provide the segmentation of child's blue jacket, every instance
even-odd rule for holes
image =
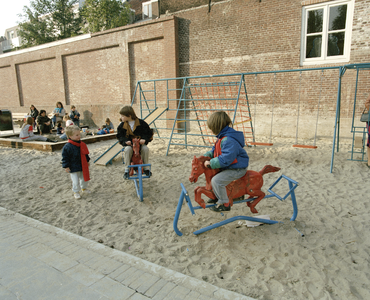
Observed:
[[[82,165],[81,161],[80,148],[72,144],[67,142],[64,146],[62,150],[62,167],[65,168],[69,167],[71,173],[82,171]],[[87,156],[86,154],[87,162],[89,162],[90,158],[88,154]]]
[[[225,169],[232,169],[247,168],[249,164],[249,157],[247,153],[243,147],[245,146],[245,141],[244,137],[243,132],[237,131],[230,127],[226,125],[216,137],[219,139],[222,139],[221,144],[221,153],[218,157],[214,157],[215,145],[213,146],[212,150],[207,152],[205,156],[211,157],[211,168],[214,169],[218,168]],[[233,164],[231,163],[237,158],[237,162]]]

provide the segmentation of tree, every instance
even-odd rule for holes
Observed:
[[[20,23],[18,33],[22,40],[22,46],[19,48],[26,48],[66,38],[75,36],[81,33],[81,18],[78,13],[74,11],[74,7],[78,0],[35,0],[30,2],[30,7],[24,6],[24,15],[20,15],[25,18],[25,21]]]
[[[88,32],[92,33],[104,30],[106,30],[126,25],[129,23],[130,19],[131,11],[128,4],[124,4],[119,0],[85,0],[84,5],[81,10],[80,13],[85,23],[85,27],[83,29],[84,32]]]

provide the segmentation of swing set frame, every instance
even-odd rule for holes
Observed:
[[[153,123],[156,132],[159,138],[169,139],[166,155],[168,155],[171,146],[200,147],[210,148],[212,146],[205,142],[208,137],[215,137],[200,129],[200,134],[189,133],[189,124],[192,122],[197,123],[200,128],[200,123],[208,121],[203,117],[203,119],[198,112],[202,111],[216,111],[224,108],[219,108],[201,109],[197,111],[195,103],[205,102],[211,100],[222,105],[223,101],[233,101],[236,109],[229,109],[228,113],[232,115],[231,118],[234,125],[241,122],[235,118],[238,116],[238,105],[240,105],[240,101],[245,101],[249,115],[246,122],[250,122],[251,137],[251,141],[246,143],[249,146],[272,146],[271,140],[273,132],[274,111],[276,87],[275,82],[277,74],[281,73],[304,72],[321,71],[320,89],[317,112],[316,125],[313,145],[305,145],[297,143],[298,133],[299,116],[300,94],[298,98],[297,129],[296,130],[296,142],[292,147],[301,148],[308,148],[313,149],[317,148],[316,143],[317,129],[322,93],[323,72],[326,70],[338,70],[338,82],[334,132],[333,137],[331,162],[330,167],[330,173],[332,173],[335,153],[336,148],[339,153],[339,135],[341,92],[342,77],[347,69],[359,69],[370,68],[370,63],[359,63],[340,66],[297,69],[281,70],[214,75],[181,77],[164,79],[145,80],[139,81],[138,80],[131,105],[135,105],[135,99],[138,98],[142,119],[149,118],[158,108],[162,107],[161,114]],[[255,76],[255,82],[257,82],[257,76],[263,74],[274,74],[273,96],[271,102],[271,112],[270,135],[269,142],[267,143],[256,141],[255,134],[255,126],[251,117],[249,104],[248,93],[246,88],[245,79],[248,76]],[[204,95],[203,99],[193,97],[191,90],[191,82],[203,82],[208,80],[212,83],[202,85],[203,87],[213,89],[218,86],[235,85],[237,91],[235,95],[221,96],[211,99]],[[204,145],[190,144],[187,139],[192,136],[198,136],[203,140]],[[159,85],[166,85],[165,99],[158,97]],[[161,128],[155,124],[159,121],[165,121],[168,126]],[[170,131],[170,137],[159,135],[160,130]],[[232,78],[234,82],[226,81],[225,78]],[[221,84],[214,83],[217,79],[221,80]],[[153,86],[147,88],[143,86],[148,84]],[[195,114],[196,118],[191,118],[191,113]],[[235,78],[240,79],[235,83]]]

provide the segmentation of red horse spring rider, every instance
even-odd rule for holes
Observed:
[[[249,195],[248,199],[258,197],[252,201],[246,203],[249,206],[252,213],[259,213],[254,207],[265,197],[265,193],[261,191],[263,184],[263,175],[268,173],[280,171],[280,168],[269,165],[267,165],[259,172],[248,170],[244,176],[239,179],[232,182],[226,187],[229,200],[229,205],[233,206],[233,200],[247,194]],[[195,195],[195,200],[202,208],[206,208],[206,205],[204,201],[201,197],[201,193],[214,200],[217,198],[216,197],[212,190],[211,180],[213,176],[220,172],[220,169],[212,169],[204,167],[204,162],[211,159],[209,157],[203,156],[198,157],[194,156],[192,163],[192,171],[189,180],[192,183],[197,182],[199,176],[204,173],[206,178],[206,187],[196,187],[194,191]]]

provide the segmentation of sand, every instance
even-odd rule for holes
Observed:
[[[61,151],[49,153],[21,149],[1,148],[0,173],[1,183],[0,206],[115,248],[149,261],[208,282],[217,286],[258,299],[370,299],[370,276],[369,267],[370,237],[367,233],[370,227],[369,204],[370,193],[369,180],[370,170],[364,162],[348,161],[349,141],[345,140],[335,157],[333,173],[329,173],[332,148],[332,139],[318,139],[316,150],[292,148],[293,139],[274,139],[272,147],[256,147],[247,149],[250,157],[250,169],[258,171],[267,163],[281,168],[281,172],[264,175],[264,192],[282,173],[300,183],[295,192],[299,211],[296,221],[291,222],[292,206],[290,198],[282,202],[275,198],[263,199],[256,207],[260,215],[269,215],[271,219],[284,222],[280,224],[248,227],[235,222],[196,236],[193,231],[233,216],[243,215],[253,216],[246,204],[234,205],[231,211],[222,215],[208,210],[196,210],[196,215],[192,216],[187,206],[183,206],[178,225],[184,235],[180,237],[173,231],[173,221],[181,190],[180,183],[184,184],[195,206],[193,189],[205,184],[204,176],[195,184],[190,184],[191,161],[194,155],[200,156],[205,150],[201,148],[173,146],[166,157],[167,140],[156,139],[149,145],[153,177],[144,181],[144,201],[140,203],[132,180],[126,181],[122,178],[124,167],[120,156],[114,160],[113,165],[103,166],[91,165],[90,195],[84,195],[79,201],[73,198],[70,176],[61,168]],[[92,162],[116,141],[112,140],[88,145]],[[276,190],[283,195],[287,191],[288,185],[285,180]]]

